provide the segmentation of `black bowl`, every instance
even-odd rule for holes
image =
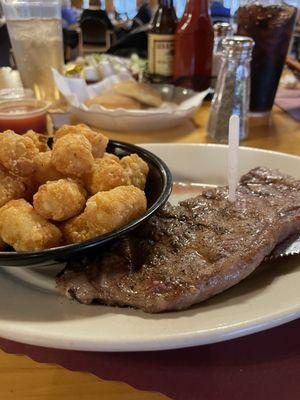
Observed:
[[[71,258],[74,258],[81,255],[96,251],[108,242],[116,239],[132,230],[144,222],[156,212],[160,207],[164,205],[170,195],[172,188],[172,176],[170,171],[164,162],[152,153],[146,150],[134,145],[122,142],[110,141],[108,145],[107,151],[121,157],[134,153],[138,154],[149,165],[149,173],[145,190],[148,206],[147,212],[139,218],[115,231],[90,240],[74,244],[62,246],[35,252],[18,252],[12,251],[0,252],[0,266],[9,266],[20,267],[37,265],[46,266],[66,261]]]

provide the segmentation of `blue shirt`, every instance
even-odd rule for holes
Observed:
[[[77,21],[77,14],[72,8],[68,7],[62,7],[62,18],[66,23],[67,25],[71,25],[76,23]]]

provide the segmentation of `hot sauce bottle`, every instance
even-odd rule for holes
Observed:
[[[173,0],[159,0],[159,4],[152,21],[152,27],[148,35],[148,73],[151,81],[157,83],[169,83],[173,80],[174,60],[174,44],[177,21],[176,13],[173,4]]]
[[[174,75],[174,80],[176,85],[193,89],[197,91],[201,91],[209,88],[212,69],[213,44],[214,38],[213,28],[209,13],[208,0],[187,0],[186,7],[182,18],[178,23],[175,36],[175,52]]]

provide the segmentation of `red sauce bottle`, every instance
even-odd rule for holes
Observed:
[[[175,36],[175,55],[174,80],[176,85],[193,89],[197,91],[201,91],[206,89],[210,86],[210,82],[212,66],[213,44],[214,36],[212,24],[209,13],[208,0],[187,0],[186,7],[182,18],[178,23]]]

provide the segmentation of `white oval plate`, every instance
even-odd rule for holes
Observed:
[[[70,108],[70,112],[80,121],[87,124],[101,129],[122,132],[133,132],[170,129],[184,123],[187,119],[191,118],[197,109],[197,107],[187,111],[173,113],[168,110],[164,111],[164,109],[157,111],[149,112],[149,110],[142,110],[134,111],[122,109],[112,110],[98,109],[97,111],[87,110],[71,105]]]
[[[200,345],[222,341],[256,332],[279,325],[299,317],[300,313],[300,257],[295,257],[274,262],[268,270],[257,274],[225,292],[197,306],[185,311],[153,315],[132,309],[82,305],[59,296],[55,289],[53,277],[58,270],[49,269],[3,268],[0,274],[0,336],[22,342],[56,348],[96,351],[136,351],[169,349]],[[211,184],[226,184],[227,154],[227,146],[205,145],[152,144],[144,146],[158,155],[167,162],[173,173],[175,181],[187,181]],[[265,166],[279,169],[300,179],[300,158],[279,153],[248,148],[240,148],[240,172],[244,173],[255,166]]]

